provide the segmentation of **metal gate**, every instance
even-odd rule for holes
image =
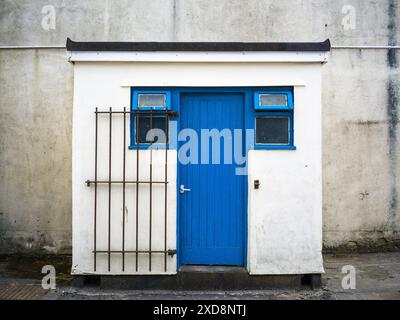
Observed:
[[[176,254],[176,250],[167,248],[167,236],[168,232],[167,228],[168,212],[167,204],[168,166],[169,134],[169,120],[171,116],[176,117],[178,113],[164,110],[157,110],[141,111],[133,110],[127,111],[125,106],[123,110],[115,111],[111,108],[107,111],[100,111],[96,107],[95,114],[94,171],[94,179],[85,181],[88,187],[93,186],[94,190],[93,221],[93,263],[94,271],[96,272],[98,255],[107,255],[108,259],[108,270],[110,273],[111,265],[111,257],[114,255],[120,255],[122,259],[122,272],[124,272],[126,264],[125,260],[127,255],[135,255],[135,270],[138,271],[138,262],[141,255],[148,255],[148,271],[152,272],[152,255],[164,255],[164,271],[167,272],[167,257]],[[164,180],[153,181],[153,164],[152,157],[153,151],[152,146],[154,140],[149,148],[150,156],[149,168],[150,176],[148,180],[140,180],[139,173],[143,166],[140,156],[140,147],[130,152],[136,152],[136,164],[126,164],[126,153],[128,148],[126,138],[127,133],[126,128],[127,121],[136,121],[136,128],[139,128],[140,116],[149,116],[151,120],[153,115],[162,115],[165,119],[165,129],[166,139],[165,143]],[[125,208],[127,197],[135,197],[135,202],[136,206],[135,211],[135,233],[136,237],[134,240],[135,246],[132,248],[126,246],[125,218],[124,209],[122,213],[122,241],[120,244],[120,250],[111,249],[111,222],[115,215],[112,211],[112,189],[115,184],[122,185],[122,209]],[[153,187],[155,184],[164,186],[164,250],[152,250],[152,230]],[[102,187],[108,188],[108,210],[107,247],[99,247],[98,240],[98,188]],[[122,163],[122,169],[119,175],[121,179],[112,179],[113,148],[112,141],[113,123],[116,121],[123,121],[123,129],[120,134],[123,146]],[[99,117],[108,117],[108,155],[99,154],[98,150],[99,140]],[[141,222],[139,218],[139,201],[149,201],[149,210],[147,218],[147,222],[149,227],[145,229],[141,227]],[[98,180],[98,162],[101,155],[108,164],[108,179],[104,180]],[[127,165],[136,165],[136,178],[132,180],[126,180],[126,171]],[[148,248],[144,249],[140,248],[139,239],[139,233],[148,233]],[[139,198],[139,190],[142,184],[149,185],[149,193],[147,198]],[[127,192],[126,188],[128,185],[133,187],[134,191]],[[152,127],[152,121],[150,121],[150,130]]]

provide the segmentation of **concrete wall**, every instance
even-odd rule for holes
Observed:
[[[0,8],[0,45],[64,45],[67,35],[74,40],[175,41],[319,41],[329,37],[334,45],[399,45],[400,23],[400,8],[397,0],[309,0],[254,0],[245,2],[237,0],[188,0],[122,1],[2,0]],[[399,242],[400,219],[399,198],[399,118],[400,50],[354,49],[333,49],[330,61],[323,69],[322,83],[324,244],[329,248],[347,248],[388,246]],[[60,252],[69,250],[71,243],[71,162],[72,66],[66,62],[64,49],[0,49],[0,180],[0,252],[40,249]],[[55,14],[55,29],[48,18],[53,7]],[[354,7],[355,24],[351,24],[351,11]]]

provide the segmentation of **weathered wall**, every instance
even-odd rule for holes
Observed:
[[[334,45],[399,45],[400,23],[400,6],[398,0],[296,0],[254,0],[250,1],[228,0],[213,1],[209,0],[66,1],[0,0],[0,45],[63,45],[67,36],[75,40],[172,41],[319,41],[329,37]],[[400,219],[399,118],[400,50],[374,49],[333,49],[330,62],[323,67],[323,163],[324,243],[326,247],[386,246],[399,241]],[[0,180],[0,252],[39,249],[54,251],[68,251],[71,243],[71,164],[72,66],[66,62],[65,49],[0,49]],[[346,30],[343,25],[350,13],[341,13],[349,5],[355,9],[355,25]],[[53,6],[55,14],[55,29],[48,28],[48,16],[46,4]]]

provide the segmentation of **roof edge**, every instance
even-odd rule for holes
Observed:
[[[201,52],[218,52],[263,51],[296,51],[319,52],[327,52],[331,50],[331,44],[329,38],[322,42],[83,42],[73,41],[67,37],[66,45],[67,51],[126,51],[149,52],[172,52],[176,51]]]

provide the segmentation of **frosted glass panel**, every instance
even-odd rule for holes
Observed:
[[[259,106],[287,106],[288,104],[287,95],[285,94],[260,94],[259,97]]]
[[[139,107],[143,106],[150,107],[155,107],[166,106],[166,95],[164,94],[138,94],[138,105]]]

